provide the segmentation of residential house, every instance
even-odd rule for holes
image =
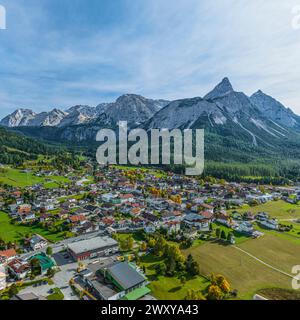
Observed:
[[[36,234],[29,240],[29,242],[31,249],[35,251],[38,250],[45,248],[48,244],[48,241],[40,235]]]
[[[0,291],[5,289],[6,287],[7,282],[6,281],[6,276],[5,269],[3,268],[1,268],[1,261],[0,264]]]
[[[209,212],[212,213],[214,212],[214,207],[208,204],[204,203],[199,206],[201,210],[204,210]]]
[[[239,222],[237,226],[234,227],[234,229],[238,232],[248,235],[252,235],[255,230],[254,230],[253,226],[250,222],[244,221],[240,222]]]
[[[0,251],[0,264],[5,264],[9,262],[15,258],[17,254],[15,250],[16,249],[6,249],[8,250],[4,250]]]
[[[11,274],[19,280],[24,279],[27,275],[28,273],[31,269],[29,263],[23,260],[16,258],[15,258],[7,264],[7,267],[10,273]]]
[[[78,225],[82,224],[87,221],[87,219],[84,215],[80,214],[81,215],[75,215],[71,216],[68,218],[69,222],[73,225]]]
[[[36,220],[36,216],[34,212],[25,212],[23,213],[18,213],[18,221],[21,222],[25,223],[32,222]]]
[[[263,220],[259,221],[259,224],[267,228],[274,230],[279,230],[279,223],[277,219],[266,219],[268,220]]]
[[[173,233],[177,234],[181,229],[181,222],[179,221],[168,221],[166,222],[161,226],[166,229],[167,229],[168,234],[173,234]]]
[[[191,228],[194,228],[201,231],[209,231],[209,227],[210,221],[207,219],[198,214],[191,213],[186,215],[185,216],[183,220],[183,221],[185,225]]]
[[[232,221],[230,217],[226,214],[222,213],[222,214],[217,215],[216,220],[218,222],[221,224],[226,225],[224,226],[231,227],[232,225]]]

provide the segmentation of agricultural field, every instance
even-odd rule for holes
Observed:
[[[36,184],[43,184],[47,188],[54,188],[59,186],[59,183],[64,183],[69,181],[69,179],[61,176],[57,176],[41,177],[35,176],[33,171],[27,172],[21,171],[23,170],[14,169],[8,167],[0,169],[0,183],[6,184],[15,187],[25,187],[30,186]]]
[[[291,204],[286,202],[282,200],[277,200],[279,201],[270,201],[266,203],[251,207],[247,205],[246,205],[241,208],[228,211],[231,212],[236,211],[240,213],[243,213],[248,211],[253,213],[254,214],[258,213],[259,212],[266,212],[271,216],[283,221],[285,220],[300,219],[300,204]]]
[[[15,225],[11,223],[11,220],[7,213],[0,211],[0,238],[7,242],[19,242],[28,234],[39,234],[44,237],[51,242],[56,242],[64,239],[64,233],[62,232],[53,234],[48,231],[37,226],[31,226]]]
[[[259,259],[277,269],[291,275],[291,267],[300,263],[300,252],[297,244],[272,234],[267,234],[259,239],[252,239],[233,246],[229,245],[225,245],[215,242],[207,242],[199,246],[194,246],[184,251],[184,255],[192,254],[199,264],[201,274],[207,277],[212,274],[222,274],[228,279],[233,289],[238,289],[238,298],[243,299],[251,299],[258,290],[268,288],[276,288],[291,289],[291,277],[273,269],[256,260],[255,258]],[[239,251],[239,248],[246,252]],[[252,255],[251,257],[247,253]]]
[[[251,254],[276,268],[277,268],[287,273],[291,274],[292,266],[300,264],[300,255],[299,244],[293,242],[288,240],[281,237],[278,237],[272,234],[265,234],[265,236],[254,240],[241,243],[238,247],[250,253]]]

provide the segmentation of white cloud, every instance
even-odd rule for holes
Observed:
[[[300,31],[292,28],[292,8],[299,2],[291,0],[238,0],[218,0],[214,1],[184,0],[144,1],[127,1],[126,22],[115,23],[109,30],[99,27],[76,37],[67,30],[51,29],[44,35],[35,26],[43,25],[40,19],[49,19],[42,6],[34,10],[17,7],[23,18],[32,11],[32,19],[27,19],[25,36],[21,37],[20,30],[16,29],[12,39],[20,42],[14,49],[5,71],[10,74],[3,76],[11,87],[4,86],[5,100],[1,101],[6,109],[25,105],[41,108],[82,103],[95,105],[106,100],[111,100],[120,94],[130,92],[152,97],[172,99],[205,95],[223,76],[228,76],[236,89],[250,94],[260,89],[280,100],[300,114],[299,90],[300,82],[300,67],[299,63],[300,45]],[[6,48],[1,47],[0,56],[6,54]],[[6,40],[6,44],[13,47],[12,43]]]

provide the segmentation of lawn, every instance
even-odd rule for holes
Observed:
[[[248,211],[253,213],[255,214],[259,212],[266,212],[272,217],[274,217],[280,220],[299,219],[300,217],[300,205],[296,204],[291,204],[286,202],[282,200],[277,200],[279,201],[269,201],[269,202],[252,207],[248,206],[243,206],[243,208],[232,210],[230,211],[236,211],[240,213],[248,212]]]
[[[47,295],[47,300],[62,300],[64,299],[64,295],[63,294],[59,288],[54,288],[53,291],[53,293],[48,296]]]
[[[199,276],[189,279],[183,284],[181,282],[177,277],[169,277],[161,276],[157,277],[156,275],[155,266],[160,263],[163,262],[163,258],[157,257],[150,254],[142,257],[141,260],[141,265],[146,268],[146,275],[151,282],[148,287],[151,289],[153,296],[160,300],[183,300],[186,296],[189,289],[205,291],[210,283],[206,278]]]
[[[145,241],[145,234],[143,232],[139,231],[140,232],[126,233],[117,233],[116,235],[116,239],[120,241],[125,239],[129,237],[130,236],[134,237],[133,238],[136,242],[140,242]]]
[[[153,296],[160,300],[184,300],[186,296],[189,289],[200,291],[205,291],[210,284],[208,280],[204,278],[199,276],[187,281],[183,285],[179,278],[173,277],[162,277],[160,276],[148,286],[151,289]]]
[[[252,238],[250,237],[248,237],[243,234],[236,231],[230,228],[219,223],[213,223],[213,227],[215,231],[218,227],[221,231],[224,230],[226,234],[227,235],[232,232],[234,235],[236,243],[237,244],[244,242]]]
[[[299,244],[288,240],[281,237],[278,237],[272,234],[265,234],[265,236],[255,240],[242,243],[237,246],[248,252],[267,263],[273,266],[290,274],[293,266],[300,264],[300,249]]]
[[[58,183],[62,183],[70,181],[69,180],[69,179],[61,176],[57,176],[41,177],[35,176],[33,171],[29,172],[25,172],[21,170],[14,169],[7,167],[3,170],[5,171],[0,171],[0,183],[2,183],[15,187],[22,187],[31,186],[35,184],[44,184],[46,188],[56,188],[58,185]]]
[[[289,225],[293,225],[293,229],[291,231],[285,232],[280,232],[275,230],[271,230],[255,223],[255,229],[256,229],[266,234],[269,234],[285,240],[287,240],[297,244],[300,245],[300,224],[298,223],[293,223],[289,221],[285,221],[284,223],[282,220],[282,223]]]
[[[33,185],[39,183],[43,183],[44,179],[40,177],[36,177],[32,172],[27,173],[20,170],[9,168],[5,168],[4,172],[0,171],[0,182],[13,186],[18,187],[23,187]]]
[[[201,246],[193,247],[183,251],[186,255],[191,254],[198,261],[200,268],[200,273],[208,277],[212,274],[222,274],[227,278],[231,285],[232,289],[238,289],[238,298],[243,299],[252,299],[254,294],[260,289],[272,287],[279,288],[291,289],[291,278],[267,267],[246,254],[229,245],[224,245],[212,242],[207,242]],[[265,238],[249,240],[238,245],[242,249],[251,251],[252,255],[257,255],[262,259],[278,268],[291,272],[291,265],[295,264],[299,264],[300,258],[299,247],[288,241],[271,236],[265,236]],[[292,256],[292,250],[299,250],[295,257]]]
[[[64,239],[63,232],[53,234],[48,231],[41,228],[37,226],[29,226],[17,225],[11,224],[11,220],[9,216],[4,212],[0,211],[0,237],[6,242],[20,242],[26,234],[39,234],[44,237],[48,240],[52,242],[56,242]]]

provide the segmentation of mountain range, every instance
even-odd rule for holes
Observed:
[[[102,103],[95,107],[81,105],[72,107],[66,110],[55,109],[49,112],[36,113],[29,109],[19,109],[1,120],[0,125],[23,132],[25,134],[47,140],[78,143],[94,143],[97,131],[102,128],[116,128],[118,121],[127,121],[130,128],[140,127],[148,130],[153,128],[184,129],[189,128],[193,129],[200,128],[205,128],[206,152],[209,158],[220,160],[229,159],[246,161],[259,157],[273,157],[279,155],[283,157],[300,158],[300,117],[275,99],[259,90],[251,96],[235,91],[228,78],[224,78],[214,89],[203,97],[196,97],[172,101],[148,99],[136,94],[127,94],[120,97],[113,103]]]
[[[14,127],[64,127],[76,125],[101,122],[109,124],[117,122],[125,117],[129,124],[132,126],[138,125],[144,122],[150,118],[163,107],[169,103],[169,101],[147,99],[141,96],[132,94],[127,94],[120,97],[113,103],[102,103],[95,107],[91,107],[86,105],[80,105],[74,106],[66,110],[60,110],[56,108],[48,112],[37,113],[30,109],[18,109],[1,120],[0,125],[11,128]]]

